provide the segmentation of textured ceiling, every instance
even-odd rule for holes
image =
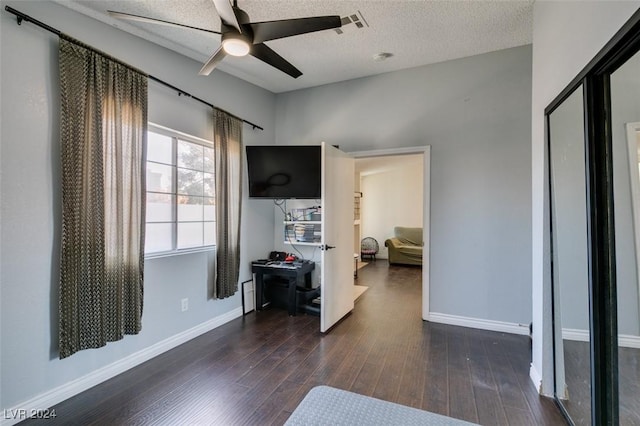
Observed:
[[[343,34],[328,30],[266,42],[269,46],[303,72],[301,77],[294,79],[252,57],[235,58],[227,57],[217,68],[276,93],[314,86],[464,57],[532,43],[532,0],[522,1],[459,1],[381,0],[238,0],[238,6],[248,13],[252,22],[323,15],[360,16],[368,23],[359,30],[353,23],[342,27]],[[107,15],[106,9],[151,17],[214,30],[220,30],[219,18],[211,0],[55,0],[60,4],[178,52],[203,63],[219,45],[221,36],[195,30],[118,20]],[[384,61],[375,61],[372,56],[381,52],[393,53],[392,57]]]

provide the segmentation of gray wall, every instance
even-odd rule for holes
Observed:
[[[84,350],[64,360],[57,359],[57,287],[60,223],[58,84],[57,79],[57,37],[29,23],[18,26],[14,17],[3,10],[7,4],[175,85],[264,127],[264,132],[254,131],[247,125],[244,129],[245,144],[274,144],[275,95],[219,71],[206,78],[196,76],[201,64],[75,13],[52,2],[2,2],[0,17],[1,53],[1,90],[2,94],[0,166],[1,230],[0,240],[1,342],[1,408],[6,409],[63,385],[73,386],[75,380],[240,307],[240,294],[221,301],[208,299],[207,280],[211,266],[210,253],[191,254],[148,260],[145,264],[145,294],[142,332],[96,350]],[[154,83],[150,83],[149,106],[150,121],[210,139],[212,126],[209,110]],[[241,280],[250,279],[249,259],[262,257],[271,249],[273,240],[273,206],[269,203],[245,199],[242,222],[242,259]],[[182,297],[190,298],[190,309],[184,313],[179,309]]]
[[[525,46],[443,63],[282,94],[277,97],[276,144],[322,141],[338,145],[346,152],[403,147],[431,145],[431,312],[515,323],[528,324],[531,319],[531,291],[530,282],[531,260],[531,183],[530,179],[531,47]]]

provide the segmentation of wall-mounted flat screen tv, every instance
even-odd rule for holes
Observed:
[[[271,146],[246,146],[247,163],[249,187],[249,198],[286,199],[290,198],[301,199],[321,199],[321,146],[294,145],[273,145]]]

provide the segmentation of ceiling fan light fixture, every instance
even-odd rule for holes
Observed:
[[[225,52],[230,55],[235,56],[245,56],[249,53],[250,49],[250,45],[246,39],[240,38],[236,38],[230,37],[223,40],[222,45]]]

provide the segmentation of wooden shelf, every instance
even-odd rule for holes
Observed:
[[[285,240],[284,243],[286,245],[293,245],[310,246],[314,246],[319,247],[323,244],[320,242],[307,242],[289,241]]]
[[[305,224],[322,224],[322,221],[284,221],[285,226],[286,225]]]

